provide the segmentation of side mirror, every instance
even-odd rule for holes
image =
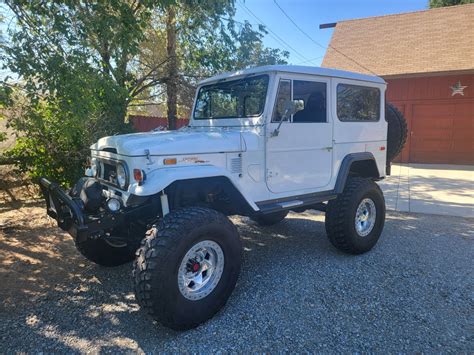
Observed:
[[[280,128],[283,122],[284,121],[292,115],[304,109],[304,101],[302,100],[287,100],[284,104],[283,108],[283,113],[281,119],[277,128],[272,132],[271,137],[274,137],[279,135]]]
[[[304,101],[302,100],[289,100],[285,102],[284,107],[284,113],[282,117],[282,121],[289,117],[289,116],[293,115],[299,111],[303,110],[304,108]]]

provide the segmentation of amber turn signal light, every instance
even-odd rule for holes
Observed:
[[[138,182],[140,185],[145,179],[145,174],[143,170],[139,169],[134,169],[133,172],[134,180]]]
[[[175,158],[167,158],[163,160],[163,164],[166,165],[173,165],[177,164],[177,159]]]

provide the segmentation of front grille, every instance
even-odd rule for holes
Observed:
[[[102,162],[102,165],[103,169],[101,169],[103,173],[103,174],[101,177],[102,179],[110,182],[115,184],[116,182],[116,165],[108,163],[109,162]]]
[[[116,165],[114,162],[105,160],[99,160],[100,168],[99,167],[98,177],[99,179],[110,183],[118,186],[116,178]]]
[[[117,153],[117,149],[116,148],[106,147],[107,148],[103,148],[102,151],[114,153],[116,154]]]

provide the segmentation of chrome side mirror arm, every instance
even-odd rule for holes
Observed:
[[[286,109],[276,129],[271,133],[270,137],[277,137],[279,134],[280,128],[284,120],[286,120],[288,115],[289,109]]]

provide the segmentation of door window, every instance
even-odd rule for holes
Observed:
[[[278,91],[272,118],[272,122],[280,122],[284,114],[284,110],[285,102],[291,100],[291,80],[280,80],[279,84]],[[288,116],[284,121],[288,121]]]
[[[293,117],[293,123],[322,122],[327,122],[326,101],[326,83],[310,81],[303,81],[295,80],[293,83],[293,100],[300,100],[304,101],[304,109],[296,113]]]
[[[300,111],[299,111],[290,118],[293,123],[306,123],[327,122],[327,84],[322,82],[294,80],[280,80],[275,106],[272,118],[272,122],[280,122],[283,115],[285,102],[291,100],[299,100],[304,102],[304,108]]]

